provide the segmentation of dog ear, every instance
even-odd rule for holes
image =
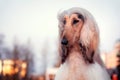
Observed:
[[[94,58],[93,60],[94,54],[95,52],[91,50],[87,47],[85,46],[81,43],[78,45],[80,46],[80,50],[85,61],[86,62],[93,63],[94,62]]]
[[[82,50],[83,56],[85,59],[86,60],[90,62],[93,62],[94,57],[93,59],[94,54],[96,51],[98,47],[99,43],[99,31],[96,23],[93,17],[89,14],[89,16],[86,16],[84,22],[84,24],[81,30],[80,35],[80,40],[79,38],[80,42],[79,41],[80,45],[80,46]]]
[[[60,43],[59,45],[59,53],[61,57],[61,63],[64,63],[68,55],[68,51],[66,47],[61,45]]]

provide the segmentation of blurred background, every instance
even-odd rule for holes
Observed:
[[[0,0],[0,80],[54,80],[54,76],[61,63],[60,62],[60,57],[58,53],[58,27],[57,14],[62,10],[68,9],[72,7],[81,7],[87,9],[95,18],[98,24],[100,31],[100,53],[101,57],[105,64],[106,68],[111,76],[111,79],[113,74],[118,74],[120,70],[120,68],[118,71],[120,59],[119,61],[120,53],[120,18],[120,1],[118,0],[103,0],[105,1],[97,0],[46,0]]]

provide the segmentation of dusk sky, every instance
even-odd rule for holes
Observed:
[[[38,47],[41,47],[46,40],[50,41],[50,45],[53,47],[57,47],[52,45],[57,38],[58,34],[58,28],[57,13],[61,10],[67,9],[73,7],[81,7],[87,9],[95,18],[99,26],[100,32],[100,47],[101,51],[111,51],[113,48],[115,41],[120,38],[120,1],[118,0],[0,0],[0,34],[5,34],[6,38],[6,40],[8,43],[12,43],[13,39],[15,36],[22,41],[26,41],[29,37],[33,43]]]

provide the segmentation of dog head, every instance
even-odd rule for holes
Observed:
[[[79,47],[82,54],[86,62],[92,63],[93,61],[93,57],[95,52],[98,47],[99,43],[99,31],[96,23],[92,15],[87,11],[81,8],[71,8],[71,9],[63,11],[62,13],[58,14],[59,25],[60,47],[60,53],[62,57],[62,62],[64,62],[69,54],[68,46],[69,47],[70,47],[76,44],[79,44]]]
[[[63,29],[63,30],[61,34],[61,44],[63,45],[67,45],[65,46],[69,45],[67,46],[72,46],[74,43],[79,41],[80,35],[81,30],[84,22],[84,19],[82,15],[77,13],[72,13],[74,14],[68,15],[67,14],[64,16],[63,23],[63,27],[62,25]]]

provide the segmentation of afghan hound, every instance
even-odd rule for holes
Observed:
[[[99,30],[97,25],[96,22],[91,14],[86,10],[81,8],[76,7],[68,10],[66,10],[58,14],[59,25],[59,34],[60,40],[59,38],[60,50],[61,60],[62,64],[59,69],[55,77],[55,80],[110,80],[110,78],[106,70],[105,69],[101,60],[98,53],[99,51],[98,47],[99,45]]]

